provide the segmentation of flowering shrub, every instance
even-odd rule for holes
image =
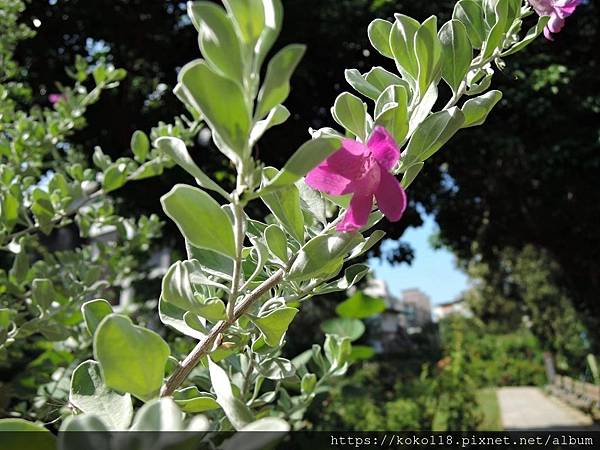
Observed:
[[[185,355],[153,331],[137,324],[102,298],[86,302],[81,308],[87,332],[93,343],[93,358],[81,363],[72,373],[69,404],[60,430],[286,430],[297,426],[307,406],[332,378],[346,374],[357,324],[347,319],[329,324],[325,342],[291,360],[281,357],[287,330],[301,308],[313,295],[349,289],[368,273],[368,266],[351,263],[383,238],[383,232],[369,230],[385,216],[398,221],[406,205],[405,192],[427,162],[458,130],[481,125],[503,94],[489,89],[495,68],[504,66],[503,58],[519,51],[540,35],[551,17],[545,15],[522,37],[520,32],[525,18],[534,11],[519,0],[459,0],[452,19],[439,28],[433,15],[422,23],[398,13],[393,23],[377,18],[367,30],[373,47],[396,64],[398,75],[378,66],[363,74],[354,68],[345,72],[349,85],[363,97],[345,91],[336,100],[331,114],[343,131],[326,128],[311,131],[312,138],[302,145],[281,169],[263,166],[254,156],[253,147],[270,128],[282,125],[291,114],[283,105],[290,91],[290,80],[306,49],[298,44],[287,45],[270,59],[263,78],[261,69],[280,31],[284,11],[280,0],[224,0],[225,9],[210,2],[189,2],[188,13],[198,32],[202,57],[182,67],[174,92],[197,122],[202,120],[210,130],[214,144],[236,171],[236,188],[229,193],[194,164],[182,138],[164,133],[153,137],[153,150],[140,153],[175,162],[194,177],[198,186],[176,185],[160,199],[165,213],[177,225],[187,246],[187,260],[175,262],[164,276],[158,310],[161,322],[197,344]],[[105,191],[120,186],[128,177],[128,163],[102,164]],[[247,216],[246,207],[252,201],[261,201],[271,213],[263,220]],[[441,80],[451,89],[451,97],[438,109]],[[35,426],[12,418],[2,428]],[[67,437],[60,444],[69,449]]]

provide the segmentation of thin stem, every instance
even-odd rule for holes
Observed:
[[[173,373],[162,387],[160,397],[170,396],[187,378],[193,369],[200,361],[205,356],[212,351],[212,347],[216,340],[244,314],[254,302],[261,298],[265,293],[281,282],[286,272],[286,269],[279,269],[253,291],[244,298],[236,307],[232,315],[226,320],[219,322],[204,339],[200,341]]]
[[[238,198],[234,197],[233,205],[234,219],[234,234],[236,249],[236,256],[234,261],[231,290],[227,307],[227,314],[230,319],[233,316],[235,308],[236,301],[239,294],[239,288],[241,279],[242,259],[243,244],[245,233],[245,224],[243,208],[240,206]]]

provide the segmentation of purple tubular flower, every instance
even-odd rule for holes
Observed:
[[[544,36],[549,40],[554,40],[552,34],[560,32],[564,26],[565,22],[565,19],[575,12],[576,9],[584,0],[529,0],[529,2],[539,16],[550,16],[550,20],[544,29]]]
[[[407,202],[406,195],[398,180],[390,172],[399,159],[400,151],[392,136],[382,127],[378,126],[373,131],[366,145],[350,139],[345,139],[340,149],[307,174],[306,183],[314,189],[336,196],[352,193],[352,199],[342,221],[335,227],[339,231],[348,232],[358,230],[366,224],[373,205],[373,196],[376,199],[380,210],[390,221],[399,221],[405,209]]]

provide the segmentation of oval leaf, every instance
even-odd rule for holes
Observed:
[[[228,257],[235,258],[235,245],[232,225],[229,218],[216,201],[205,192],[197,188],[181,184],[173,187],[170,192],[161,197],[161,201],[164,211],[177,225],[184,237],[194,246],[214,251]]]

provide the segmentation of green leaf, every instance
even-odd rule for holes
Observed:
[[[369,360],[375,356],[375,351],[373,347],[367,346],[355,346],[353,345],[351,349],[351,354],[350,352],[349,360],[353,362],[360,361]]]
[[[464,114],[456,107],[435,113],[426,118],[417,129],[411,139],[406,150],[406,154],[402,162],[405,167],[414,163],[424,161],[430,157],[436,152],[460,129],[464,122]]]
[[[419,162],[412,165],[407,168],[404,174],[401,182],[401,186],[405,189],[409,187],[416,178],[423,168],[425,163]]]
[[[357,291],[356,293],[336,307],[336,313],[342,317],[361,319],[377,315],[384,311],[386,307],[385,301],[380,298],[375,298],[367,295],[360,291]]]
[[[21,419],[17,418],[5,418],[0,420],[0,430],[2,450],[20,450],[29,449],[34,450],[56,450],[56,439],[52,433],[42,425]]]
[[[183,412],[193,414],[200,413],[221,408],[212,395],[208,393],[200,392],[196,386],[192,386],[174,392],[173,397],[176,404],[180,407]]]
[[[333,272],[336,268],[340,268],[345,254],[352,250],[352,248],[360,243],[363,239],[360,233],[339,233],[332,235],[319,235],[313,238],[302,247],[288,274],[287,279],[291,281],[303,281]]]
[[[217,192],[227,199],[229,199],[229,194],[204,173],[193,161],[189,154],[185,144],[181,139],[173,137],[160,137],[155,141],[155,145],[188,173],[193,176],[198,184],[205,189],[211,190]]]
[[[486,22],[493,25],[488,34],[481,51],[481,57],[484,61],[492,57],[497,48],[501,48],[508,28],[509,0],[486,0],[485,2],[484,17]]]
[[[192,321],[184,319],[188,312],[167,302],[161,297],[159,300],[159,317],[162,323],[170,327],[187,336],[189,336],[195,339],[200,340],[204,339],[206,335],[205,329],[198,329]]]
[[[225,315],[225,307],[222,301],[217,298],[204,298],[200,293],[196,292],[193,286],[194,276],[198,284],[203,284],[207,286],[213,285],[218,288],[222,286],[215,282],[212,282],[203,275],[203,269],[198,261],[193,260],[191,261],[178,261],[171,266],[163,278],[162,285],[161,298],[163,301],[171,304],[185,312],[190,311],[212,321],[222,320]]]
[[[290,79],[306,50],[306,46],[297,44],[292,44],[285,47],[276,54],[269,63],[264,83],[259,93],[255,118],[263,118],[273,108],[277,105],[285,101],[289,94],[290,90]]]
[[[29,271],[29,258],[23,244],[23,240],[21,240],[21,247],[20,251],[16,255],[14,259],[13,264],[9,272],[9,277],[15,284],[20,285],[25,281]]]
[[[133,408],[131,398],[129,394],[120,394],[107,387],[103,379],[100,366],[96,361],[89,360],[82,363],[73,371],[69,398],[69,402],[84,413],[96,415],[112,430],[127,430],[133,416]]]
[[[357,91],[363,95],[373,100],[377,99],[381,92],[378,88],[374,86],[366,80],[364,76],[356,69],[347,69],[345,72],[345,78],[348,83]]]
[[[188,13],[199,34],[199,43],[202,54],[212,67],[222,75],[236,82],[241,85],[243,81],[243,64],[240,43],[232,23],[223,8],[213,3],[202,1],[188,2]]]
[[[373,86],[379,91],[379,95],[387,88],[392,85],[398,85],[405,86],[408,93],[409,89],[409,84],[401,78],[379,66],[376,66],[371,69],[365,76],[366,81]]]
[[[213,389],[217,397],[217,402],[223,409],[232,426],[237,430],[241,429],[245,426],[254,421],[254,416],[250,409],[240,400],[234,396],[230,381],[226,372],[209,357],[208,362],[210,377]]]
[[[503,57],[511,55],[520,51],[526,47],[536,39],[543,31],[543,30],[550,20],[550,16],[541,16],[538,21],[535,27],[532,27],[527,33],[523,39],[501,55]]]
[[[51,280],[47,279],[34,279],[32,283],[32,299],[35,304],[39,306],[42,310],[46,310],[50,305],[56,296],[53,285]]]
[[[287,246],[287,239],[284,232],[278,226],[273,224],[269,226],[265,229],[264,236],[265,241],[271,253],[282,261],[286,263],[288,259]]]
[[[408,102],[408,94],[406,88],[400,85],[394,85],[387,88],[378,99],[375,110],[375,123],[384,127],[394,138],[399,145],[403,142],[407,135],[409,127]]]
[[[268,379],[277,381],[292,377],[295,373],[295,368],[290,361],[284,358],[273,358],[262,362],[258,368],[260,374]]]
[[[340,139],[329,137],[317,137],[302,144],[296,152],[291,156],[282,169],[268,184],[261,192],[267,192],[275,187],[294,184],[328,157],[341,148],[341,143]]]
[[[251,114],[246,103],[244,94],[239,85],[213,71],[203,60],[196,60],[183,67],[179,75],[179,81],[188,93],[192,106],[202,114],[214,133],[217,133],[218,137],[213,136],[214,140],[220,138],[225,145],[238,157],[246,157],[249,152],[248,141],[251,123]]]
[[[110,443],[107,432],[110,431],[104,422],[98,417],[94,415],[86,415],[71,416],[67,417],[60,427],[60,433],[58,437],[59,441],[59,448],[71,450],[82,448],[90,448],[93,450],[99,450],[110,447]],[[88,439],[92,432],[99,432],[100,439]]]
[[[262,200],[277,219],[290,234],[300,242],[304,242],[304,218],[300,203],[300,197],[298,189],[295,185],[291,185],[285,186],[270,193],[262,193],[260,196]],[[268,180],[270,174],[272,180],[275,169],[271,168],[265,168],[263,173]]]
[[[236,450],[240,449],[247,450],[261,450],[275,448],[276,443],[285,438],[286,434],[290,431],[290,425],[282,419],[274,417],[264,417],[238,429],[243,433],[237,433],[227,440],[221,448],[223,450]]]
[[[98,327],[94,336],[94,356],[101,366],[104,380],[107,386],[120,391],[130,393],[144,402],[158,395],[163,379],[166,363],[170,353],[169,347],[159,335],[148,329],[134,325],[128,317],[116,314],[110,314],[104,318]]]
[[[418,72],[418,85],[420,95],[424,95],[427,91],[430,85],[438,80],[441,73],[442,59],[442,45],[438,37],[437,30],[437,17],[431,16],[420,26],[415,35],[415,51],[417,56]]]
[[[332,111],[332,115],[336,122],[356,136],[364,142],[367,138],[367,106],[357,97],[347,92],[344,92],[336,98]]]
[[[393,24],[392,23],[382,19],[374,19],[368,27],[368,36],[372,46],[382,55],[389,58],[394,58],[394,55],[390,45],[390,35],[392,31]]]
[[[251,131],[250,145],[252,148],[268,129],[283,123],[290,117],[290,112],[284,105],[276,105],[269,113],[265,119],[256,122]]]
[[[326,321],[321,324],[321,328],[324,333],[340,336],[340,338],[346,337],[353,341],[358,339],[365,333],[365,326],[361,320],[349,318],[334,318]]]
[[[473,56],[473,50],[465,26],[458,20],[451,20],[445,24],[440,30],[439,35],[443,50],[442,67],[442,77],[448,84],[455,94],[458,91],[470,68]]]
[[[351,353],[351,338],[337,333],[331,334],[327,332],[324,346],[325,356],[331,364],[330,370],[334,370],[333,375],[338,376],[343,375],[347,370],[349,357]],[[338,321],[351,320],[353,319],[333,319]],[[358,323],[363,324],[359,320]],[[363,326],[363,333],[364,331],[364,324]]]
[[[309,395],[314,392],[315,386],[316,388],[317,379],[316,375],[311,373],[307,373],[302,377],[301,382],[301,393],[304,395]]]
[[[19,213],[19,201],[9,192],[3,192],[0,201],[0,216],[4,222],[8,231],[9,233],[17,222]]]
[[[34,215],[42,232],[46,234],[49,234],[53,227],[52,221],[55,213],[54,207],[52,201],[48,192],[38,187],[37,187],[32,190],[32,200],[31,211]]]
[[[267,344],[272,347],[276,347],[280,345],[288,328],[298,311],[296,308],[283,307],[272,311],[261,317],[253,318],[251,320],[261,332]]]
[[[483,10],[479,1],[473,0],[460,0],[455,6],[453,13],[453,19],[457,19],[464,24],[470,41],[473,48],[480,49],[482,46],[487,34],[484,22]]]
[[[416,53],[415,52],[415,36],[420,26],[419,22],[412,18],[401,14],[395,14],[395,22],[390,35],[390,46],[399,71],[404,79],[411,80],[417,80],[419,71]]]
[[[150,143],[148,137],[144,132],[138,130],[133,133],[130,146],[136,160],[141,163],[146,160],[150,149]]]
[[[495,90],[486,93],[478,97],[466,101],[462,108],[462,111],[465,117],[465,121],[462,127],[466,128],[480,125],[484,123],[492,109],[502,98],[502,92]]]
[[[111,192],[121,187],[125,184],[127,180],[126,165],[122,163],[114,163],[108,167],[104,173],[103,184],[103,189],[105,193]]]
[[[235,258],[235,244],[231,221],[215,200],[202,190],[189,186],[179,184],[161,198],[163,209],[167,215],[174,221],[185,238],[194,246],[214,251],[223,255]]]
[[[283,7],[280,0],[261,0],[264,8],[265,26],[255,47],[256,61],[257,68],[261,66],[267,54],[276,40],[281,30],[283,19]]]
[[[245,43],[253,46],[260,37],[265,25],[265,11],[261,0],[223,0],[224,3],[230,15],[233,19],[240,36]]]
[[[82,315],[83,315],[88,332],[93,336],[101,321],[109,314],[113,313],[112,307],[109,302],[103,299],[96,299],[84,303],[81,307]]]
[[[172,399],[168,398],[160,398],[147,403],[138,410],[130,431],[148,431],[152,432],[183,431],[183,414]]]

